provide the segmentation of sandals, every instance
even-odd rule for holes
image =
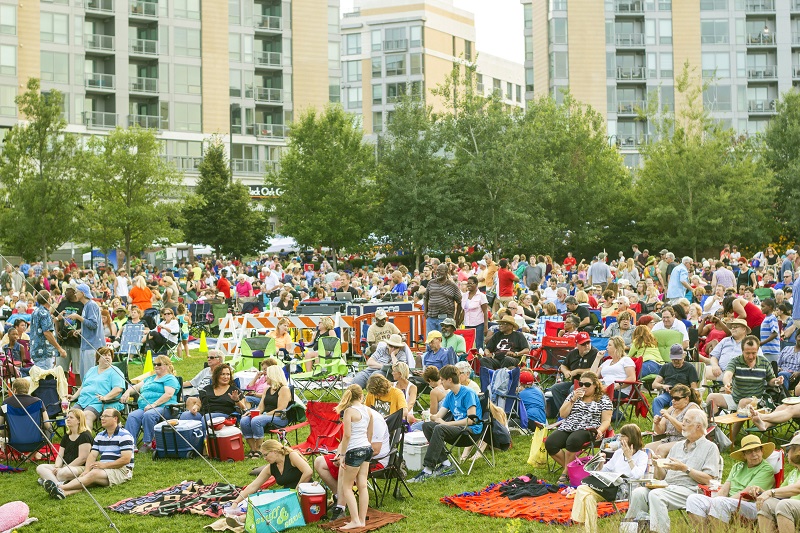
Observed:
[[[248,453],[247,458],[252,459],[258,459],[262,457],[262,455],[260,452],[256,451],[252,451]]]
[[[557,483],[555,484],[560,485],[568,485],[569,483],[569,478],[567,474],[562,474],[558,479]]]

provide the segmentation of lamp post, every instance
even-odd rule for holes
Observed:
[[[230,176],[231,182],[233,179],[233,155],[232,151],[233,145],[233,130],[234,114],[240,111],[240,105],[236,103],[232,103],[230,106],[229,121],[229,164]]]

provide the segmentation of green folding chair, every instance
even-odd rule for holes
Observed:
[[[235,365],[235,371],[241,371],[253,368],[259,368],[259,364],[262,359],[277,355],[277,350],[274,337],[265,336],[257,336],[243,338],[240,346],[240,356]]]
[[[319,400],[330,394],[337,398],[342,397],[339,391],[343,384],[343,379],[348,373],[348,366],[342,348],[340,338],[333,336],[324,336],[319,339],[317,344],[318,360],[312,371],[303,372],[292,374],[292,380],[295,384],[297,393],[305,403],[309,400],[307,394],[316,389],[322,391],[320,395],[310,398],[314,400]],[[312,360],[305,359],[304,362]]]

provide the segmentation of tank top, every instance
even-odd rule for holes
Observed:
[[[363,405],[354,406],[349,409],[356,409],[361,415],[361,420],[352,423],[351,430],[351,437],[347,447],[347,451],[360,448],[370,447],[371,443],[367,437],[367,430],[370,418],[369,408]]]
[[[295,489],[297,486],[302,476],[302,472],[291,463],[290,456],[286,454],[283,465],[283,473],[279,472],[276,464],[270,464],[269,467],[270,474],[274,477],[277,484],[285,488]]]
[[[264,411],[269,412],[277,409],[278,403],[278,396],[281,388],[279,388],[273,392],[270,386],[264,390],[263,398],[264,402]]]
[[[395,387],[402,391],[403,395],[404,395],[404,399],[408,400],[408,388],[409,388],[411,384],[410,380],[405,387],[406,388],[400,388],[397,384],[396,382]]]

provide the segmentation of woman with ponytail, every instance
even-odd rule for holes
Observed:
[[[308,482],[312,479],[313,472],[310,466],[302,455],[298,452],[276,440],[267,440],[261,444],[260,449],[267,463],[255,479],[239,493],[233,504],[237,505],[248,498],[248,496],[260,490],[260,488],[270,477],[274,477],[277,484],[286,488],[296,489],[298,484]]]
[[[343,435],[334,460],[339,460],[340,468],[338,494],[343,496],[350,515],[350,521],[338,530],[346,530],[364,527],[366,523],[366,515],[369,502],[369,493],[367,487],[370,460],[373,454],[371,443],[373,435],[373,423],[368,408],[362,404],[363,392],[359,385],[353,384],[347,388],[335,410],[343,419]],[[355,481],[359,492],[358,503],[351,489]]]

